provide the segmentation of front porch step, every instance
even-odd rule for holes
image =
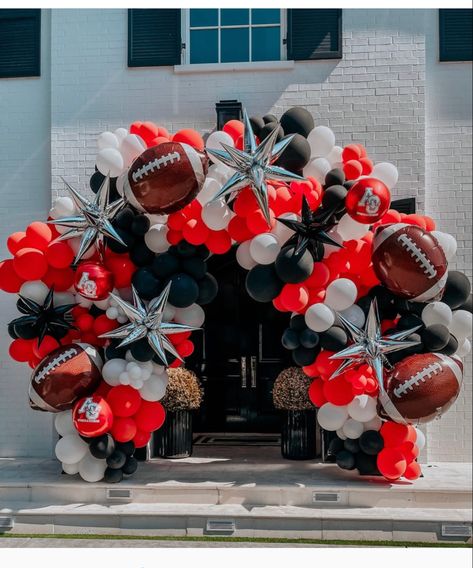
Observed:
[[[223,504],[219,505],[139,503],[108,505],[86,505],[80,504],[52,505],[48,503],[13,502],[0,510],[1,530],[17,534],[106,534],[160,536],[213,536],[260,537],[336,540],[374,540],[422,542],[454,541],[461,542],[471,541],[471,510],[446,508],[409,508],[385,507],[315,508],[291,506],[251,506],[239,504]]]

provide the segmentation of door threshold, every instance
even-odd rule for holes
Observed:
[[[280,446],[280,433],[224,433],[202,433],[194,434],[193,445],[206,446]]]

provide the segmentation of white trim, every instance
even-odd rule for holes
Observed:
[[[196,64],[186,64],[174,66],[174,74],[192,74],[199,73],[222,72],[231,72],[238,71],[242,72],[265,71],[271,71],[292,70],[295,66],[295,61],[274,61],[222,63]]]

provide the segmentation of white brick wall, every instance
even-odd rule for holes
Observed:
[[[63,175],[85,189],[94,166],[95,140],[99,132],[128,124],[135,120],[152,120],[174,130],[191,126],[203,131],[210,130],[215,126],[215,103],[222,99],[235,98],[240,100],[251,114],[282,113],[291,106],[302,105],[312,112],[317,124],[326,124],[335,131],[338,143],[363,142],[375,161],[390,160],[400,169],[400,182],[395,191],[395,198],[416,196],[419,209],[425,208],[426,77],[425,30],[433,13],[416,10],[345,10],[343,17],[344,56],[342,60],[297,62],[292,70],[223,73],[175,74],[172,68],[128,69],[126,63],[127,26],[125,10],[53,10],[51,17],[51,132],[52,186],[54,195],[63,191],[59,176]],[[16,401],[0,421],[9,420],[14,424],[16,409],[25,403],[16,392]],[[30,453],[30,440],[25,437],[18,441],[24,453]],[[458,420],[458,428],[468,427],[466,412]],[[433,444],[445,446],[445,440],[435,432]],[[2,378],[0,397],[8,383]]]

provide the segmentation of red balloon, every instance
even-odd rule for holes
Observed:
[[[388,209],[388,210],[382,218],[381,217],[380,223],[383,224],[399,223],[401,220],[401,214],[397,211],[392,209]]]
[[[126,417],[125,418],[115,417],[110,432],[114,439],[118,442],[127,442],[133,440],[137,432],[137,427],[135,422],[132,418]]]
[[[140,448],[145,447],[148,443],[151,437],[151,433],[140,430],[137,430],[137,431],[132,441],[133,441],[135,448]]]
[[[105,259],[105,265],[113,274],[116,288],[123,288],[131,286],[131,279],[136,269],[136,267],[127,255],[111,255],[108,250]]]
[[[180,211],[175,212],[169,215],[167,221],[167,225],[168,229],[179,231],[183,231],[182,230],[187,220],[186,216]]]
[[[158,146],[160,144],[170,141],[168,137],[162,136],[158,136],[154,138],[149,142],[148,147]]]
[[[352,160],[359,160],[362,156],[362,152],[359,145],[357,144],[349,144],[343,149],[342,154],[342,159],[345,163]]]
[[[15,255],[17,251],[21,248],[23,248],[21,245],[21,241],[26,237],[26,233],[24,232],[15,232],[10,235],[7,240],[7,247],[11,254]]]
[[[377,222],[385,215],[389,208],[391,201],[391,195],[389,190],[383,182],[374,178],[365,178],[360,180],[351,187],[346,197],[345,203],[348,214],[354,219],[360,223],[371,224]]]
[[[236,215],[229,222],[227,230],[231,238],[236,241],[240,243],[250,239],[255,235],[249,230],[244,217]]]
[[[277,297],[272,300],[273,305],[275,309],[281,312],[286,312],[287,310],[284,305],[283,305],[279,294]]]
[[[436,222],[429,216],[424,216],[424,220],[426,225],[426,230],[429,231],[434,231],[436,228]]]
[[[60,346],[59,342],[52,336],[46,335],[43,339],[40,344],[35,341],[33,345],[33,352],[36,357],[42,359],[48,355],[54,350]]]
[[[139,121],[134,121],[130,126],[129,130],[131,134],[134,134],[139,135],[140,130],[143,124],[143,123]]]
[[[45,251],[45,255],[49,266],[58,269],[63,269],[69,267],[72,263],[74,259],[74,253],[72,249],[66,242],[62,241],[49,243]]]
[[[158,134],[160,137],[164,137],[170,139],[170,135],[171,136],[169,132],[166,128],[162,126],[158,126]]]
[[[362,173],[362,166],[360,162],[356,160],[350,160],[343,164],[343,170],[345,174],[347,180],[354,180],[358,178]]]
[[[403,453],[407,463],[409,464],[417,458],[419,454],[419,449],[415,443],[410,441],[407,441],[399,446],[400,451]]]
[[[254,211],[247,216],[247,223],[248,229],[254,234],[252,235],[257,235],[268,231],[268,230],[273,228],[275,224],[275,220],[273,212],[270,209],[270,216],[271,222],[269,226],[264,216],[262,211],[259,209]]]
[[[80,314],[75,320],[75,325],[80,331],[85,332],[91,331],[93,329],[94,321],[95,321],[93,316],[92,315],[88,313],[83,313],[85,314]]]
[[[236,120],[230,120],[224,125],[222,130],[231,136],[235,143],[244,133],[244,125],[242,121]]]
[[[397,480],[405,473],[407,466],[406,460],[402,452],[396,448],[385,448],[377,455],[377,465],[379,470],[384,477],[390,480]]]
[[[11,293],[18,293],[24,281],[17,273],[14,268],[14,263],[13,259],[8,259],[0,262],[0,289],[6,292]]]
[[[304,281],[304,285],[310,288],[319,289],[324,288],[329,281],[330,275],[330,270],[324,262],[315,262],[313,268],[312,272],[308,279]]]
[[[160,428],[164,422],[165,418],[165,408],[158,402],[151,402],[143,400],[139,409],[134,417],[138,429],[148,432],[154,431]]]
[[[370,159],[366,157],[363,157],[359,159],[359,163],[361,164],[362,168],[362,175],[369,175],[372,173],[373,167],[373,163]]]
[[[307,289],[304,285],[298,284],[285,284],[282,289],[280,296],[281,301],[283,306],[289,311],[299,312],[301,310],[307,305],[309,298],[309,294]]]
[[[152,122],[148,121],[141,124],[137,133],[145,142],[149,146],[152,140],[158,136],[159,136],[159,127]]]
[[[417,479],[421,476],[422,472],[420,465],[415,461],[412,461],[412,462],[408,464],[404,473],[404,477],[409,480],[413,481]]]
[[[73,423],[77,431],[82,435],[88,437],[93,437],[100,436],[109,431],[113,423],[113,416],[111,408],[104,398],[94,393],[93,395],[83,398],[76,402],[72,412]]]
[[[205,145],[201,135],[195,130],[191,129],[182,129],[175,134],[172,138],[172,142],[178,142],[187,144],[193,147],[202,152],[204,149]]]
[[[26,232],[26,236],[32,244],[31,245],[33,248],[37,248],[43,251],[45,250],[52,239],[52,231],[51,227],[47,223],[37,221],[32,223],[27,227]]]
[[[352,385],[342,376],[336,376],[338,377],[324,381],[323,390],[324,395],[328,402],[338,406],[344,406],[348,404],[353,400],[354,396]]]
[[[179,344],[176,350],[182,358],[188,357],[192,354],[194,350],[194,346],[193,342],[189,340],[185,340]]]
[[[48,264],[45,256],[43,252],[34,248],[21,248],[16,254],[13,261],[14,263],[14,268],[20,278],[27,280],[38,280],[44,277],[48,269]]]
[[[200,245],[204,244],[206,240],[209,235],[209,230],[207,226],[201,221],[196,219],[189,219],[185,224],[183,228],[182,234],[185,240],[190,243],[194,245]]]
[[[183,236],[182,232],[178,231],[169,230],[166,235],[166,238],[170,245],[174,245],[178,244],[182,239],[183,241]]]
[[[244,188],[238,195],[234,202],[234,212],[238,215],[244,217],[259,209],[257,201],[253,193],[250,188]]]
[[[140,394],[136,389],[128,385],[118,385],[111,389],[107,396],[107,400],[112,410],[114,415],[122,418],[125,417],[129,417],[134,415],[139,411],[142,401]]]
[[[335,371],[339,366],[340,362],[336,360],[331,360],[330,357],[335,354],[333,351],[321,350],[319,354],[318,354],[314,363],[314,364],[317,369],[319,377],[320,376],[324,379],[328,379]]]
[[[325,398],[324,389],[325,381],[319,378],[315,378],[312,382],[309,388],[308,395],[309,393],[309,398],[314,405],[319,408],[328,401],[326,397]],[[305,366],[304,371],[305,373]]]
[[[407,425],[401,424],[392,421],[388,421],[383,424],[380,430],[380,434],[382,435],[384,442],[385,447],[397,447],[409,440],[408,439],[409,433],[409,429]]]
[[[28,362],[34,355],[33,349],[36,340],[28,340],[19,338],[12,341],[9,347],[9,354],[12,359],[18,362]]]
[[[74,285],[75,290],[81,296],[92,301],[103,300],[107,298],[114,287],[114,278],[113,273],[99,262],[83,261],[78,264],[75,274]]]
[[[212,253],[217,254],[223,254],[229,251],[232,245],[231,238],[227,231],[223,230],[218,231],[210,230],[205,243],[207,247]]]
[[[95,319],[93,326],[93,331],[99,338],[99,336],[115,329],[121,325],[116,321],[118,320],[109,319],[104,313]]]
[[[404,221],[410,224],[418,226],[425,230],[426,230],[427,226],[426,222],[423,216],[416,214],[409,214]]]

